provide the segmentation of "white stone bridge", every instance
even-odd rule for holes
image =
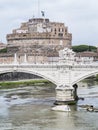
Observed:
[[[38,63],[36,64],[33,63],[31,64],[27,62],[26,54],[24,57],[24,63],[18,63],[16,54],[15,53],[14,62],[11,64],[0,64],[0,74],[11,72],[22,72],[36,75],[48,80],[55,84],[57,86],[56,89],[56,103],[62,103],[60,102],[68,103],[73,102],[78,98],[77,93],[77,83],[82,80],[88,77],[98,74],[98,63],[93,62],[92,57],[90,61],[89,58],[83,59],[75,57],[75,53],[71,50],[67,48],[64,48],[66,49],[60,51],[59,54],[60,57],[58,58],[60,59],[57,63],[53,63],[49,64],[50,63],[39,64]]]
[[[57,62],[59,63],[55,63],[47,64],[49,63],[41,64],[30,64],[26,62],[27,63],[21,64],[16,63],[8,64],[0,64],[0,74],[11,72],[22,72],[36,75],[48,80],[55,84],[57,86],[56,89],[56,101],[59,102],[70,102],[75,101],[75,99],[77,95],[76,90],[74,85],[80,81],[88,77],[98,74],[98,63],[82,64],[75,64],[77,63],[68,64]]]

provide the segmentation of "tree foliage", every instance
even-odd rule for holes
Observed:
[[[97,50],[98,49],[94,46],[82,45],[78,45],[76,46],[72,46],[72,50],[75,52],[79,52],[90,51],[96,52]]]
[[[0,53],[7,53],[7,48],[4,48],[0,50]]]

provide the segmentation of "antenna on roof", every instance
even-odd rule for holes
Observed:
[[[34,11],[33,13],[33,19],[35,16]]]
[[[40,0],[38,0],[38,17],[40,17]]]

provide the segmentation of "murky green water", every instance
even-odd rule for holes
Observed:
[[[94,112],[88,112],[84,109],[78,106],[84,104],[82,105],[90,104],[96,106],[94,107],[98,107],[98,85],[96,84],[90,84],[92,85],[85,83],[86,84],[80,83],[79,82],[78,95],[83,98],[84,96],[85,100],[79,100],[76,106],[71,106],[71,112],[64,112],[52,111],[51,108],[52,107],[55,100],[55,87],[47,86],[42,87],[36,86],[17,88],[19,89],[0,90],[0,130],[98,130],[98,113]]]

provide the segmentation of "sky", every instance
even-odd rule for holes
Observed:
[[[98,46],[98,0],[0,0],[0,41],[6,43],[7,43],[6,39],[6,35],[12,33],[12,30],[20,27],[21,23],[23,22],[27,22],[28,20],[29,19],[35,17],[41,17],[41,11],[44,11],[45,13],[45,17],[50,19],[50,21],[55,22],[62,22],[66,24],[64,25],[69,27],[68,28],[69,33],[72,33],[72,45],[78,45],[82,44]]]

